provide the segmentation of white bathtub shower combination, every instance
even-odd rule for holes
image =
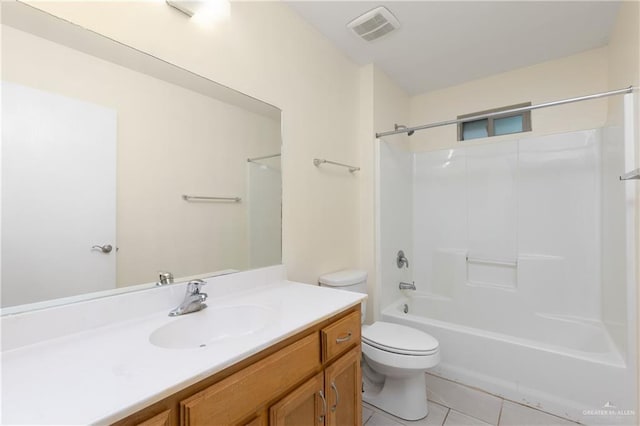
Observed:
[[[587,424],[635,424],[635,303],[635,295],[631,280],[633,246],[626,241],[633,236],[633,203],[628,201],[632,186],[617,179],[624,171],[625,144],[621,129],[609,128],[511,140],[439,151],[411,153],[383,141],[379,143],[379,234],[381,319],[421,328],[439,340],[443,361],[432,373]],[[400,248],[406,252],[412,268],[399,270],[391,260]],[[417,291],[398,291],[398,281],[414,280]]]

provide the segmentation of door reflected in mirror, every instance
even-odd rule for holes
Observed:
[[[175,281],[261,267],[281,263],[281,138],[280,111],[276,108],[167,63],[21,4],[3,7],[2,44],[2,308],[158,281],[161,273],[171,273]]]

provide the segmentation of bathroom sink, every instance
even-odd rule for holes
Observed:
[[[209,307],[201,311],[184,315],[153,331],[149,337],[149,341],[155,346],[172,349],[186,349],[204,347],[218,341],[249,336],[267,327],[275,317],[277,311],[268,307],[257,305],[238,305],[223,307]]]

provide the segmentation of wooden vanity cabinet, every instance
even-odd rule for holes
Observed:
[[[208,425],[211,418],[218,424],[228,425],[233,424],[247,424],[242,421],[257,408],[264,406],[283,390],[287,390],[298,384],[301,378],[307,377],[321,367],[319,356],[320,346],[318,336],[314,333],[257,362],[252,365],[180,402],[181,425]]]
[[[288,426],[311,425],[331,426],[346,425],[361,425],[361,384],[360,361],[360,347],[355,347],[324,370],[306,382],[270,408],[270,426]]]
[[[228,425],[251,426],[285,425],[296,426],[336,426],[361,426],[360,311],[359,305],[347,310],[210,377],[140,411],[116,423],[116,425],[173,426],[209,426]]]

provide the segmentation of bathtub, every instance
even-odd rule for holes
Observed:
[[[457,305],[450,299],[417,292],[409,297],[398,300],[382,310],[381,320],[410,326],[427,332],[439,341],[442,359],[441,363],[432,369],[430,373],[551,413],[586,424],[618,425],[635,424],[636,418],[632,409],[635,405],[634,373],[616,347],[602,323],[575,318],[522,311],[507,313],[476,304],[470,309]]]

